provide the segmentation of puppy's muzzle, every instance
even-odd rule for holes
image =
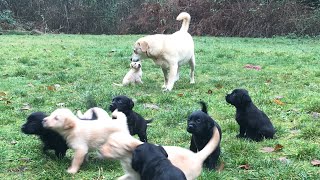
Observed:
[[[188,124],[187,130],[189,133],[193,133],[194,132],[196,128],[195,124]]]
[[[231,103],[230,98],[230,94],[227,94],[225,97],[225,98],[227,102],[227,103]]]

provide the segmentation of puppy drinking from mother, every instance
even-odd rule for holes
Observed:
[[[131,61],[136,62],[142,59],[147,58],[153,59],[154,63],[160,66],[163,72],[164,78],[164,84],[162,87],[166,91],[171,91],[173,87],[175,82],[179,79],[179,70],[180,66],[184,64],[189,63],[190,67],[190,82],[191,84],[195,83],[194,77],[195,63],[194,44],[192,36],[188,32],[191,17],[188,13],[183,12],[178,15],[176,19],[180,21],[183,20],[180,30],[172,34],[167,35],[163,34],[148,35],[137,40],[134,45],[134,51],[131,58]]]

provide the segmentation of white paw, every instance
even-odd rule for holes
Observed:
[[[77,173],[78,169],[77,168],[69,167],[67,171],[68,173],[73,174]]]

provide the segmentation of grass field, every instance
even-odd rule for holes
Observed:
[[[134,110],[148,119],[154,117],[154,121],[148,129],[149,142],[165,145],[173,145],[188,148],[190,135],[186,130],[186,118],[192,111],[200,109],[198,100],[207,101],[209,114],[219,123],[222,129],[222,153],[220,159],[220,171],[204,171],[198,179],[318,179],[320,175],[320,167],[311,165],[311,161],[320,157],[320,39],[291,39],[281,38],[263,39],[239,38],[195,37],[196,53],[196,84],[189,85],[189,69],[187,65],[181,69],[180,78],[171,92],[162,92],[162,71],[150,60],[143,60],[143,85],[126,87],[113,86],[112,83],[120,83],[123,77],[129,69],[129,60],[134,42],[139,36],[46,35],[36,36],[1,35],[0,41],[0,179],[114,179],[124,174],[118,161],[98,160],[95,153],[91,153],[89,161],[83,164],[76,175],[66,174],[73,152],[69,149],[66,158],[59,160],[54,157],[44,155],[41,151],[42,146],[37,137],[22,134],[20,128],[29,114],[35,111],[51,112],[62,104],[73,110],[80,109],[84,111],[87,107],[86,98],[92,95],[100,107],[107,108],[115,95],[127,95],[135,100]],[[254,103],[270,117],[277,131],[275,139],[257,143],[235,138],[239,130],[234,117],[236,109],[225,102],[225,95],[236,88],[245,88],[249,91]],[[283,145],[282,149],[276,152],[262,152],[263,147],[274,147],[278,144]],[[247,63],[263,67],[260,71],[243,68]],[[60,89],[54,89],[54,84],[60,84]],[[240,167],[242,165],[249,165],[247,170]],[[158,107],[150,109],[150,105]]]

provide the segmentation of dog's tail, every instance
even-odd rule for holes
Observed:
[[[218,128],[215,126],[213,129],[213,135],[212,137],[207,144],[202,150],[197,153],[196,154],[201,161],[204,162],[207,157],[217,148],[220,142],[220,134]]]
[[[183,20],[182,25],[180,29],[180,31],[186,31],[186,32],[188,31],[191,18],[191,16],[186,12],[182,12],[177,16],[176,20],[180,21]]]
[[[201,104],[202,108],[201,110],[205,113],[208,114],[207,111],[207,106],[205,102],[204,101],[200,101],[199,104]]]

